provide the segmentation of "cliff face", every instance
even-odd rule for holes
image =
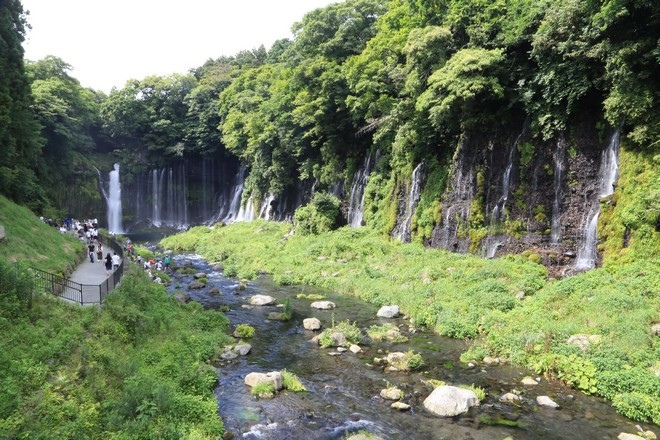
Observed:
[[[490,258],[512,253],[536,254],[533,258],[558,272],[581,270],[598,265],[598,256],[589,253],[592,249],[584,249],[587,245],[595,249],[596,242],[588,243],[588,226],[597,214],[603,181],[612,170],[602,165],[604,155],[618,152],[618,132],[611,130],[601,134],[592,129],[584,129],[547,141],[538,141],[529,137],[526,127],[518,130],[489,136],[463,136],[452,161],[450,175],[446,190],[441,197],[441,220],[434,228],[429,241],[430,246],[457,252],[472,252]]]
[[[393,189],[385,202],[397,217],[387,227],[393,239],[408,242],[422,238],[426,245],[455,252],[470,252],[489,258],[522,253],[550,268],[551,273],[561,275],[587,269],[600,264],[596,231],[602,203],[609,203],[617,173],[619,135],[615,129],[596,130],[595,124],[585,123],[551,140],[541,141],[530,136],[527,123],[504,130],[494,130],[489,134],[466,134],[460,139],[450,163],[430,165],[426,159],[414,165],[409,176],[391,175]],[[122,197],[125,229],[129,231],[151,226],[183,229],[191,225],[217,222],[246,221],[261,218],[276,220],[291,219],[296,208],[308,201],[316,188],[309,182],[294,181],[282,194],[271,194],[258,201],[243,192],[247,173],[237,160],[226,159],[184,160],[166,167],[127,174],[122,180]],[[365,193],[373,173],[381,173],[381,181],[386,182],[383,171],[374,168],[374,157],[368,157],[349,182],[345,182],[344,191],[337,191],[345,200],[347,223],[354,227],[374,225],[363,219]],[[437,175],[446,176],[441,192],[433,201],[437,207],[433,223],[426,233],[421,232],[421,201],[428,187],[436,185]],[[449,166],[449,172],[433,174],[434,167]]]

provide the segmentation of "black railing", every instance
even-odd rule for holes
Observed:
[[[106,280],[99,284],[81,284],[70,280],[64,277],[47,272],[34,268],[29,268],[34,278],[35,291],[52,294],[66,300],[84,305],[102,304],[109,293],[117,287],[121,280],[123,274],[124,268],[123,250],[121,245],[111,238],[107,236],[107,245],[122,258],[119,266]]]

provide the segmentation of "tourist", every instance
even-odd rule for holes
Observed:
[[[165,256],[164,261],[164,265],[166,273],[169,270],[170,260],[169,256]]]
[[[94,244],[90,242],[88,245],[89,256],[91,264],[92,263],[94,263],[95,250],[95,246]]]
[[[102,262],[103,256],[103,247],[101,243],[99,241],[97,248],[97,255],[99,262]]]
[[[115,251],[114,254],[112,257],[113,270],[115,270],[116,271],[119,267],[121,260],[119,256]]]
[[[109,276],[110,276],[112,272],[113,260],[109,252],[108,252],[105,259],[105,263],[106,275]]]

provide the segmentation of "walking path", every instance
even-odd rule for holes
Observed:
[[[77,268],[71,275],[69,279],[80,284],[98,285],[105,281],[108,277],[106,274],[105,266],[103,262],[98,262],[95,258],[95,263],[91,263],[88,257],[83,262],[79,264]]]

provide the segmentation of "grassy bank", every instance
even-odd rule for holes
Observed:
[[[250,279],[265,271],[272,274],[278,283],[319,285],[381,305],[397,303],[417,325],[424,325],[443,335],[474,340],[472,347],[462,358],[480,360],[484,355],[499,356],[566,382],[585,392],[599,394],[610,399],[620,412],[636,420],[660,423],[660,377],[654,373],[660,370],[660,342],[649,331],[652,322],[660,316],[660,265],[657,260],[649,259],[597,270],[555,282],[547,282],[545,268],[520,257],[509,256],[493,261],[421,247],[416,244],[399,244],[366,228],[356,229],[347,228],[315,236],[288,235],[291,225],[258,221],[213,228],[201,227],[164,239],[162,245],[173,250],[198,252],[210,261],[222,261],[227,275]],[[585,350],[567,342],[570,335],[595,335],[594,342]]]
[[[31,212],[0,197],[0,223],[5,226],[9,240],[7,244],[0,243],[0,324],[0,438],[108,438],[217,439],[224,431],[213,389],[217,379],[216,369],[207,361],[215,359],[230,338],[226,335],[227,319],[219,312],[205,311],[198,303],[182,304],[166,294],[163,287],[155,284],[141,273],[124,277],[121,286],[110,295],[102,308],[74,306],[49,296],[32,296],[29,276],[12,262],[20,261],[54,272],[64,271],[77,258],[77,243],[42,223]]]
[[[67,234],[61,234],[52,227],[42,222],[27,208],[17,205],[0,194],[0,224],[5,228],[7,243],[0,243],[0,259],[10,262],[28,262],[33,266],[50,272],[62,274],[72,270],[76,260],[82,255],[84,246],[80,241]]]

